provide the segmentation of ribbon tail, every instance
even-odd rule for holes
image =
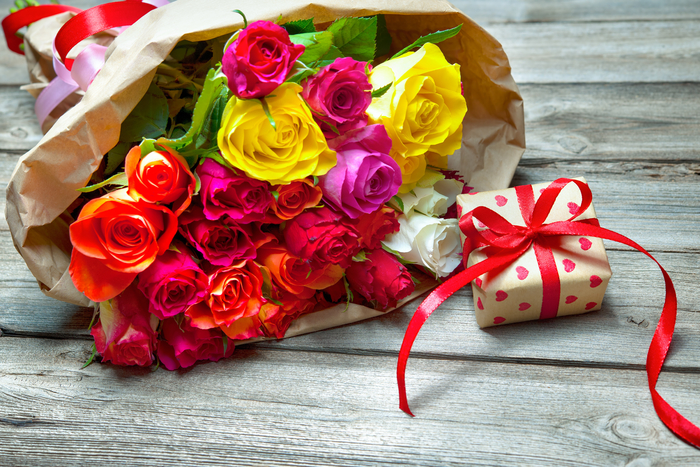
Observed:
[[[541,232],[546,235],[576,235],[598,237],[627,245],[643,253],[655,262],[660,269],[664,277],[666,294],[662,312],[648,351],[646,366],[649,385],[653,403],[658,416],[669,429],[682,439],[696,447],[700,448],[700,428],[685,418],[666,402],[659,394],[656,389],[658,378],[671,344],[675,326],[677,311],[677,299],[675,290],[672,280],[666,271],[654,257],[642,247],[630,239],[618,233],[593,225],[576,222],[556,222],[542,227]]]
[[[407,362],[413,344],[421,328],[431,314],[449,297],[458,290],[468,284],[479,276],[504,265],[511,263],[527,249],[527,245],[514,252],[508,252],[508,254],[498,254],[491,257],[470,267],[443,283],[430,293],[417,309],[412,318],[405,334],[399,354],[397,370],[397,379],[399,390],[400,409],[410,415],[414,416],[410,410],[407,398],[405,383],[405,374]]]

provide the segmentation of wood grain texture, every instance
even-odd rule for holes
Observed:
[[[93,365],[82,371],[77,368],[88,355],[83,342],[2,337],[0,345],[0,456],[10,465],[98,464],[103,465],[305,465],[463,465],[467,464],[560,466],[587,465],[693,465],[700,462],[700,454],[670,434],[653,412],[643,371],[574,368],[412,359],[408,374],[409,396],[417,416],[414,420],[396,409],[395,358],[385,357],[335,355],[255,349],[241,350],[229,361],[199,365],[187,371],[175,372],[115,368],[110,365]],[[692,376],[667,373],[662,376],[662,393],[690,417],[700,418],[699,389]]]

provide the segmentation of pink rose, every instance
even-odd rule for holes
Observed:
[[[381,249],[371,251],[363,262],[354,262],[346,271],[346,277],[352,290],[356,291],[369,301],[375,301],[378,309],[384,309],[396,307],[398,301],[414,292],[414,284],[409,271],[392,255]]]
[[[371,125],[348,133],[330,141],[329,146],[336,151],[337,165],[330,169],[328,173],[319,178],[319,185],[323,191],[325,200],[334,207],[353,219],[376,210],[397,194],[402,182],[401,170],[399,166],[389,154],[392,142],[383,125]]]
[[[257,21],[250,24],[244,29],[239,32],[238,36],[225,52],[222,61],[222,69],[228,80],[228,86],[237,97],[246,99],[263,97],[267,95],[284,82],[296,61],[304,53],[305,46],[292,44],[285,29],[269,21]]]
[[[263,220],[268,209],[273,200],[269,183],[247,177],[242,173],[238,174],[230,169],[207,157],[204,162],[197,167],[196,171],[201,180],[200,197],[203,207],[203,213],[208,220],[217,220],[226,215],[239,223],[247,223]]]
[[[224,350],[224,337],[221,331],[213,329],[205,330],[192,327],[186,317],[179,325],[173,318],[163,321],[161,339],[158,343],[158,356],[162,364],[169,370],[191,367],[196,361],[203,360],[217,361],[222,358],[231,356],[234,350],[234,342],[228,341]]]
[[[312,269],[321,269],[330,264],[338,265],[342,268],[347,268],[350,264],[353,256],[360,251],[359,234],[350,220],[326,207],[309,210],[288,221],[283,232],[285,242],[290,253],[298,258],[311,261]]]
[[[177,244],[179,252],[170,250],[159,256],[146,270],[139,274],[138,288],[149,300],[149,311],[161,319],[171,317],[183,312],[191,306],[205,299],[207,295],[208,277],[193,260],[188,250],[183,245]]]
[[[102,357],[103,362],[112,362],[118,365],[128,365],[149,366],[153,361],[153,355],[156,345],[156,335],[155,330],[159,320],[148,312],[148,301],[133,283],[122,292],[111,300],[100,303],[100,318],[97,324],[92,327],[91,334],[95,341],[96,350]]]
[[[365,62],[359,62],[349,57],[338,58],[331,64],[320,69],[315,75],[304,81],[302,95],[314,112],[314,117],[328,140],[339,135],[330,128],[335,127],[341,136],[350,130],[361,128],[366,125],[368,118],[366,111],[371,102],[371,96],[372,86],[369,82],[366,72],[372,68]]]

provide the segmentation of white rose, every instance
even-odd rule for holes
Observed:
[[[403,214],[399,218],[400,230],[392,235],[387,236],[383,242],[385,246],[397,252],[406,260],[423,266],[431,271],[439,277],[444,277],[448,275],[460,264],[462,251],[459,232],[458,219],[452,219],[433,218],[412,210],[408,215]]]

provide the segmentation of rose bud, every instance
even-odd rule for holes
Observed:
[[[165,319],[183,312],[192,305],[204,300],[207,295],[208,283],[208,277],[193,260],[188,250],[183,245],[177,244],[178,251],[169,250],[157,257],[155,261],[145,270],[139,274],[138,288],[149,300],[149,311],[161,319]]]
[[[90,201],[83,207],[77,220],[69,226],[70,239],[73,247],[69,269],[70,276],[77,289],[96,302],[102,302],[112,298],[127,288],[138,274],[150,266],[158,255],[163,253],[168,249],[177,229],[177,218],[167,207],[141,202],[137,202],[128,196],[125,188]]]
[[[372,100],[371,94],[372,88],[366,73],[372,68],[365,62],[359,62],[349,57],[338,58],[331,64],[321,68],[316,74],[305,80],[303,84],[304,88],[302,95],[314,112],[314,116],[325,135],[329,139],[345,134],[347,131],[364,127],[368,120],[367,110]],[[336,128],[337,133],[331,129]]]
[[[204,215],[207,219],[216,220],[226,215],[239,223],[248,223],[263,220],[267,210],[273,200],[269,183],[248,177],[243,174],[238,174],[208,157],[196,170],[201,182],[200,197],[202,202]]]
[[[156,317],[148,313],[148,301],[133,284],[112,300],[100,303],[100,318],[96,325],[92,327],[90,332],[95,341],[95,348],[102,357],[103,362],[112,362],[118,365],[128,365],[149,366],[153,361],[153,352],[156,346],[156,331],[158,321]]]
[[[237,37],[225,52],[222,61],[222,70],[228,79],[228,86],[237,97],[247,99],[264,97],[269,94],[284,81],[297,60],[303,53],[306,47],[292,43],[286,30],[280,26],[268,21],[257,21],[250,24],[244,29],[239,32]]]
[[[371,251],[366,256],[366,260],[362,262],[354,262],[346,271],[346,277],[352,290],[356,291],[369,301],[375,301],[378,309],[395,308],[398,301],[410,295],[414,290],[414,284],[410,272],[392,255],[381,249]]]
[[[361,129],[351,131],[329,143],[332,148],[336,150],[337,164],[325,175],[320,177],[319,184],[324,193],[324,200],[353,219],[376,210],[398,193],[402,181],[400,167],[389,154],[392,142],[382,125],[371,125]]]
[[[141,149],[137,146],[130,150],[126,157],[125,164],[125,170],[128,181],[128,194],[135,200],[143,200],[150,203],[173,204],[172,209],[177,216],[188,207],[191,201],[191,197],[196,185],[195,179],[183,157],[167,147],[162,150],[152,152],[141,158]]]

